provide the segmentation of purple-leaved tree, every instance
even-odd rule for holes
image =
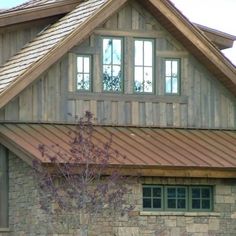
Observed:
[[[112,148],[112,136],[104,143],[95,140],[93,135],[95,131],[93,123],[93,116],[90,112],[86,112],[85,116],[77,120],[74,130],[69,133],[70,138],[69,145],[70,149],[65,151],[58,145],[48,147],[40,144],[39,149],[43,156],[51,162],[49,166],[37,161],[34,162],[34,173],[38,182],[41,191],[40,200],[41,208],[46,211],[52,218],[56,215],[74,215],[80,230],[81,236],[87,236],[90,226],[95,223],[99,215],[105,213],[111,216],[124,215],[134,208],[127,200],[127,196],[131,190],[128,186],[131,180],[128,176],[123,176],[119,173],[119,169],[110,168],[114,160],[126,158],[117,151]]]

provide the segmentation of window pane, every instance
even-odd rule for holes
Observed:
[[[77,57],[77,72],[78,72],[82,73],[83,71],[83,57]]]
[[[90,71],[90,62],[89,57],[84,57],[84,73],[89,73]]]
[[[121,63],[121,40],[119,39],[113,39],[113,64],[115,64],[120,65]]]
[[[192,209],[200,209],[200,200],[198,200],[194,199],[193,201],[192,199]]]
[[[146,197],[151,197],[151,187],[144,187],[143,190],[143,196]]]
[[[177,208],[182,209],[186,208],[186,200],[184,199],[178,199],[177,202]]]
[[[143,41],[140,41],[136,40],[135,43],[135,65],[143,65]]]
[[[184,188],[178,188],[177,191],[177,196],[183,198],[184,197],[185,199],[186,195],[186,189]]]
[[[200,198],[200,188],[193,188],[192,191],[192,198]]]
[[[83,74],[77,74],[77,88],[78,90],[83,89]]]
[[[171,93],[171,77],[166,77],[166,93]]]
[[[175,209],[176,207],[176,200],[174,199],[168,199],[167,204],[167,208],[171,208]]]
[[[143,92],[143,68],[141,67],[135,67],[135,82],[134,80],[135,84],[135,91],[138,92]]]
[[[153,62],[152,64],[153,58],[153,51],[152,47],[153,43],[150,41],[144,41],[144,65],[147,66],[152,66]]]
[[[202,209],[210,209],[210,200],[202,200]]]
[[[150,67],[145,67],[144,70],[144,92],[152,92],[152,86],[153,88],[152,79],[152,68]]]
[[[167,76],[171,76],[172,75],[171,70],[171,61],[166,61],[165,64],[165,75]]]
[[[112,52],[111,54],[112,46],[112,39],[103,39],[103,64],[111,64],[111,56]]]
[[[205,198],[210,198],[210,189],[203,188],[202,191],[202,197]]]
[[[153,208],[161,208],[161,199],[153,199]]]
[[[173,77],[177,77],[178,75],[178,61],[172,61],[172,75]]]
[[[178,78],[177,77],[173,77],[172,80],[172,93],[178,93]]]
[[[85,90],[89,90],[90,88],[90,75],[89,74],[85,74],[84,77],[84,88]]]
[[[115,77],[119,77],[120,79],[121,75],[121,70],[120,66],[113,66],[112,75]]]
[[[143,199],[143,208],[151,208],[152,207],[151,204],[151,199]]]
[[[168,188],[167,191],[168,198],[175,198],[176,196],[176,188]]]
[[[162,193],[161,188],[153,188],[153,197],[159,197],[160,199],[161,195],[161,191]]]

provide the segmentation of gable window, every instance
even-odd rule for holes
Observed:
[[[180,86],[180,59],[165,59],[165,93],[168,94],[179,94]]]
[[[78,55],[77,58],[77,90],[88,91],[90,90],[91,84],[91,57],[87,55]]]
[[[213,207],[212,206],[213,202],[212,191],[212,186],[177,186],[147,185],[143,185],[143,210],[160,211],[212,211]]]
[[[152,93],[153,91],[153,57],[154,59],[153,52],[154,52],[153,47],[153,40],[149,40],[135,39],[134,44],[134,91],[137,93]]]
[[[107,38],[103,38],[103,87],[103,91],[112,92],[120,92],[124,89],[122,89],[123,85],[122,60],[122,40],[123,39],[119,38],[105,37]]]

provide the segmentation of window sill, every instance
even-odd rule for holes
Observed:
[[[129,94],[110,92],[81,92],[81,94],[78,90],[77,92],[68,92],[68,96],[66,97],[70,100],[71,99],[83,99],[85,100],[90,99],[97,100],[118,101],[127,101],[152,102],[176,103],[187,104],[188,102],[188,98],[187,96],[175,95],[164,95],[144,94]]]
[[[203,216],[208,217],[219,217],[220,215],[220,213],[214,212],[167,212],[145,211],[140,211],[140,216],[178,216],[195,217]]]
[[[10,229],[8,228],[0,228],[0,233],[3,232],[10,232]]]

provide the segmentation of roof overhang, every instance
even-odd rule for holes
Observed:
[[[236,131],[216,130],[194,130],[176,129],[150,128],[95,126],[92,139],[94,144],[101,147],[112,138],[112,148],[115,152],[120,154],[112,159],[109,166],[103,174],[109,174],[115,169],[119,169],[122,174],[129,175],[154,176],[177,177],[196,177],[219,178],[236,178]],[[52,164],[47,155],[42,155],[39,146],[43,145],[53,157],[58,151],[57,147],[60,146],[60,153],[67,153],[64,157],[68,158],[71,154],[71,143],[73,139],[73,133],[76,129],[76,125],[50,124],[31,124],[5,123],[0,125],[0,142],[10,150],[32,166],[33,160],[37,160],[50,167]],[[69,164],[74,165],[75,172],[79,172],[79,165],[75,162]],[[61,163],[67,163],[67,160],[62,158],[57,161]]]
[[[231,35],[224,32],[207,27],[199,24],[193,24],[198,27],[201,31],[203,31],[208,38],[221,50],[231,48],[233,47],[233,44],[236,39],[236,36]]]
[[[78,5],[81,0],[63,0],[65,1],[61,1],[53,3],[40,6],[32,7],[29,8],[12,11],[0,12],[0,28],[12,25],[17,24],[23,23],[31,21],[45,18],[59,15],[63,15],[71,11]]]

